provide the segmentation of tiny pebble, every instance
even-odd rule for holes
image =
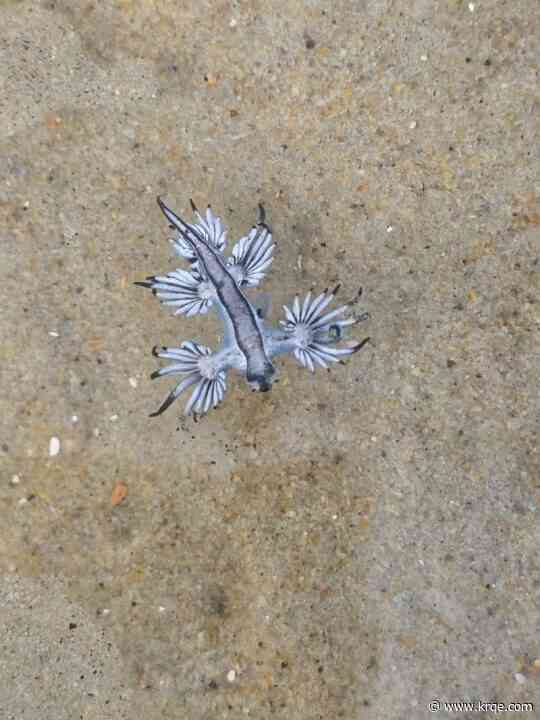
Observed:
[[[387,233],[391,233],[393,230],[394,229],[392,225],[388,225],[386,229]]]
[[[25,497],[18,499],[18,505],[21,506],[22,506],[28,503],[28,499]]]
[[[236,677],[236,673],[234,669],[231,669],[227,674],[227,679],[230,683],[234,682]]]
[[[411,129],[415,129],[417,126],[417,122],[415,121],[411,121],[409,125],[410,130]]]
[[[72,423],[77,423],[79,419],[77,415],[72,415],[71,419]]]
[[[427,59],[427,55],[421,55],[420,59],[422,62],[426,62],[428,58]]]
[[[130,377],[129,379],[129,383],[132,388],[137,388],[138,382],[137,384],[137,379],[134,377]]]
[[[104,615],[107,615],[111,613],[110,609],[106,608],[105,607],[102,611],[103,616]]]
[[[16,474],[14,474],[11,479],[11,483],[15,485],[20,483],[20,477]]]
[[[167,609],[163,606],[159,606],[159,608],[158,608],[160,613],[164,612]]]
[[[475,4],[471,2],[471,3],[468,4],[468,8],[470,12],[474,12],[475,8]]]
[[[99,428],[94,428],[93,433],[95,437],[99,437],[100,433],[100,432]]]
[[[233,18],[233,19],[230,20],[229,26],[232,28],[236,26],[237,24],[237,20]]]
[[[521,673],[515,673],[515,680],[520,684],[524,684],[526,681],[526,676]]]
[[[116,414],[112,414],[114,415],[111,415],[109,419],[110,419],[111,422],[115,422],[117,421],[119,416]]]
[[[53,457],[59,454],[60,450],[60,441],[58,437],[54,436],[50,438],[49,445],[49,456]]]
[[[49,331],[49,336],[54,337],[59,337],[59,333],[55,331]]]

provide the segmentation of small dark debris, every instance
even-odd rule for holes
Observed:
[[[305,45],[306,49],[311,49],[315,48],[316,44],[316,43],[311,36],[306,33],[304,35]]]
[[[218,588],[210,597],[210,612],[218,616],[222,617],[225,615],[227,607],[227,598],[225,593],[222,588]]]
[[[69,625],[69,629],[72,630],[77,628],[77,624],[72,622],[70,622]]]
[[[447,360],[446,364],[448,369],[455,367],[457,362],[451,359],[447,359]]]
[[[366,670],[369,670],[373,668],[377,667],[377,661],[375,656],[371,656],[369,659]]]

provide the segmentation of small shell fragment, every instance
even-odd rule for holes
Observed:
[[[112,494],[111,499],[111,505],[115,506],[121,503],[126,497],[128,493],[128,489],[126,485],[122,482],[118,482],[115,487]]]
[[[60,441],[58,437],[54,436],[50,438],[49,445],[49,457],[53,457],[59,454],[60,450]]]

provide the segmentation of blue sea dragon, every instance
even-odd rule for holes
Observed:
[[[344,317],[345,312],[356,302],[359,296],[333,310],[327,311],[339,288],[323,292],[314,298],[310,291],[301,303],[297,294],[291,307],[284,306],[285,320],[280,320],[281,328],[268,326],[264,300],[249,298],[244,289],[258,286],[272,263],[274,247],[271,230],[265,222],[265,210],[259,205],[257,221],[249,233],[235,244],[230,257],[225,256],[226,230],[208,205],[204,217],[190,201],[197,223],[187,223],[171,210],[158,197],[158,204],[177,235],[171,240],[175,252],[190,263],[189,270],[177,269],[164,275],[152,276],[136,284],[149,288],[162,303],[176,308],[174,315],[190,316],[207,313],[212,308],[216,308],[223,325],[223,341],[217,353],[193,341],[183,342],[179,348],[168,347],[154,348],[154,355],[173,362],[154,372],[152,378],[174,375],[183,376],[153,416],[161,415],[187,388],[193,387],[184,414],[204,414],[221,402],[226,390],[226,373],[232,368],[244,375],[253,391],[267,392],[277,376],[273,360],[277,355],[292,353],[299,363],[313,372],[316,366],[324,368],[360,350],[368,340],[340,347],[345,328],[366,319],[367,313],[357,317]]]

